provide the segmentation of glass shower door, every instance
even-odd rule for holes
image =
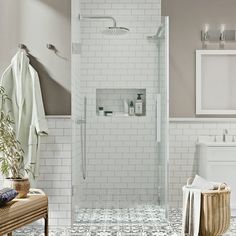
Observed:
[[[159,206],[167,212],[168,180],[168,124],[169,120],[168,107],[168,18],[162,18],[162,29],[160,37],[153,36],[153,42],[148,41],[145,33],[136,35],[132,38],[129,34],[124,37],[108,37],[100,34],[96,27],[97,21],[87,27],[86,22],[81,23],[81,54],[72,57],[77,73],[74,78],[72,90],[73,136],[72,193],[72,218],[76,222],[97,222],[97,216],[110,221],[114,219],[118,222],[128,223],[132,220],[138,221],[137,215],[144,217],[145,213],[152,214],[154,209],[159,213]],[[124,113],[124,100],[135,103],[138,93],[142,93],[145,108],[142,116],[130,116]],[[99,109],[102,105],[108,111],[114,111],[114,116],[99,116]],[[131,217],[126,220],[119,215]]]

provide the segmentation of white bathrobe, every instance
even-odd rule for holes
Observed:
[[[9,67],[4,72],[1,78],[0,85],[4,87],[8,95],[11,99],[11,102],[6,102],[5,105],[0,104],[0,108],[4,110],[5,112],[10,111],[11,116],[15,124],[14,126],[17,138],[19,140],[24,151],[24,161],[26,165],[31,165],[32,172],[37,177],[39,173],[39,154],[40,136],[47,135],[48,133],[47,124],[43,104],[40,86],[38,75],[34,68],[29,63],[29,59],[24,51],[19,51],[13,58]]]

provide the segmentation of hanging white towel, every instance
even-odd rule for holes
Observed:
[[[197,188],[192,188],[188,186],[184,186],[183,189],[183,221],[182,219],[183,225],[182,227],[183,231],[183,235],[194,236],[198,236],[199,234],[200,220],[201,200],[201,189]]]
[[[31,165],[33,174],[37,177],[39,173],[38,169],[39,165],[39,156],[40,136],[48,134],[47,123],[45,118],[45,114],[43,104],[40,86],[38,75],[34,68],[29,63],[29,59],[24,51],[19,51],[13,58],[9,67],[4,72],[1,78],[0,85],[4,87],[6,92],[11,99],[12,102],[0,103],[0,108],[6,112],[10,111],[11,118],[13,119],[17,138],[20,142],[24,151],[24,160],[26,165]]]

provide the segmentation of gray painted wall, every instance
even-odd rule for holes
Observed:
[[[18,29],[16,23],[18,20],[18,15],[19,1],[11,0],[0,0],[0,72],[2,75],[2,71],[8,66],[12,56],[15,53],[17,42]]]
[[[71,25],[71,5],[70,0],[11,0],[0,0],[0,74],[8,66],[12,57],[16,53],[18,43],[24,43],[28,47],[30,55],[29,55],[32,66],[37,70],[39,74],[45,109],[47,115],[69,115],[71,112],[71,99],[70,90],[71,86],[70,65]],[[54,44],[59,53],[56,54],[45,47],[47,43]]]
[[[224,23],[227,29],[236,29],[236,0],[162,0],[162,15],[166,15],[170,17],[170,117],[195,117],[195,50],[203,48],[200,39],[200,32],[203,28],[205,24],[209,24],[210,28],[219,28]],[[227,44],[225,49],[236,48],[236,43],[232,44]],[[210,49],[219,49],[219,45],[215,44],[208,47]]]

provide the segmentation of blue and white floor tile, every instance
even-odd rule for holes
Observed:
[[[50,229],[50,236],[181,236],[181,209],[174,209],[170,211],[170,222],[168,222],[164,219],[163,210],[157,207],[149,207],[144,207],[128,209],[81,209],[79,214],[77,214],[76,221],[72,228],[56,229]],[[43,236],[43,227],[39,226],[37,227],[25,227],[14,232],[13,236]],[[228,233],[223,236],[236,236],[236,219],[232,219],[231,227]]]

